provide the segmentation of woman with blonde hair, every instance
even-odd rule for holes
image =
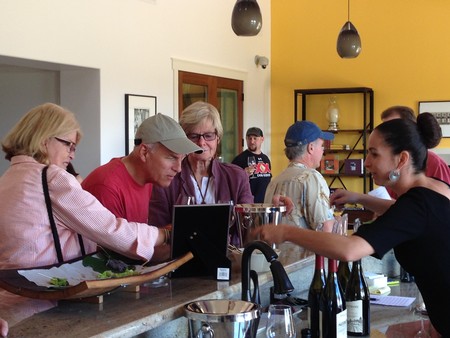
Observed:
[[[96,250],[97,244],[114,250],[128,257],[147,261],[152,257],[155,245],[159,245],[168,240],[166,232],[162,229],[117,218],[90,194],[82,189],[75,177],[66,171],[67,166],[74,159],[76,148],[82,136],[79,124],[71,112],[55,104],[47,103],[30,110],[11,130],[2,142],[2,148],[11,164],[0,180],[0,237],[5,239],[0,246],[0,269],[9,269],[33,267],[52,264],[73,259]],[[50,204],[45,203],[44,185],[48,185]],[[53,215],[47,212],[48,205]],[[55,225],[52,229],[52,220]]]

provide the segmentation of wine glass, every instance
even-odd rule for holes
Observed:
[[[177,199],[175,203],[175,205],[192,205],[196,204],[195,196],[189,196],[182,194],[180,194]]]
[[[287,305],[273,304],[269,306],[266,333],[266,338],[295,338],[296,334],[293,319],[291,306]]]
[[[250,169],[251,174],[252,176],[255,170],[256,164],[256,160],[255,156],[249,156],[247,159],[248,166]]]
[[[413,307],[413,311],[414,315],[420,318],[421,327],[418,332],[414,335],[414,338],[431,338],[430,334],[427,331],[424,327],[424,318],[427,314],[425,305],[422,298],[421,294],[419,293],[418,299]]]

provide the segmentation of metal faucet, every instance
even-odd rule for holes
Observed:
[[[260,304],[259,290],[257,273],[253,270],[250,270],[250,263],[252,252],[256,249],[260,250],[264,255],[266,259],[270,263],[270,269],[273,277],[274,285],[274,293],[279,294],[286,294],[292,292],[294,288],[281,263],[277,260],[278,256],[271,246],[262,241],[253,241],[246,245],[242,257],[241,271],[242,285],[242,300]],[[254,286],[253,296],[251,296],[250,287],[250,278],[251,276]]]

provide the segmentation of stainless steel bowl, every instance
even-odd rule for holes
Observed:
[[[256,337],[257,330],[261,313],[260,306],[254,303],[238,300],[225,300],[213,299],[211,300],[201,300],[192,302],[184,306],[185,314],[189,321],[189,332],[191,338],[204,337],[224,338],[233,337],[238,338]]]

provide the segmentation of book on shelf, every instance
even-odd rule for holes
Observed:
[[[338,174],[339,172],[339,158],[337,155],[333,155],[327,154],[329,155],[324,156],[321,161],[321,173],[324,174]]]
[[[362,175],[363,173],[363,159],[346,159],[344,165],[344,173],[347,175]]]

